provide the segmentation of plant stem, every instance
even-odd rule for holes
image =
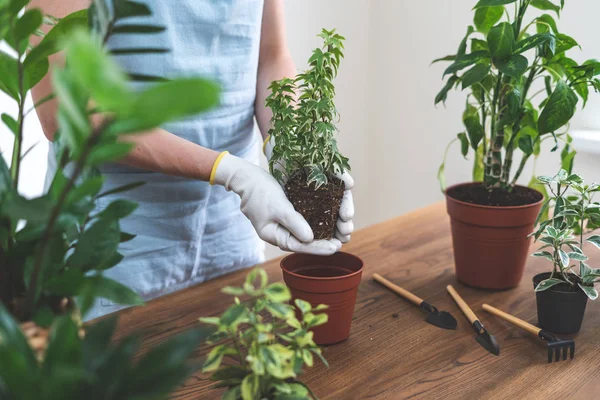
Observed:
[[[245,357],[244,357],[236,337],[237,333],[238,332],[233,332],[232,337],[233,342],[237,352],[240,359],[240,362],[245,370],[247,367]]]
[[[23,70],[23,65],[20,60],[22,56],[19,52],[17,65],[18,71],[19,103],[18,104],[18,130],[15,134],[11,166],[11,175],[13,186],[13,188],[18,189],[18,185],[20,172],[21,154],[21,150],[23,138],[24,114],[24,106],[26,95],[24,92],[23,79],[24,81]]]
[[[501,176],[502,160],[502,156],[501,152],[503,147],[504,135],[500,130],[496,131],[496,125],[498,117],[500,91],[502,87],[503,74],[499,73],[498,75],[492,103],[491,120],[491,134],[490,145],[486,159],[486,165],[484,177],[484,183],[487,188],[497,187]]]
[[[76,164],[74,172],[61,192],[57,203],[54,207],[50,216],[49,221],[42,237],[38,251],[30,277],[28,290],[26,296],[26,313],[31,315],[37,298],[37,288],[39,281],[39,277],[44,258],[48,248],[48,244],[53,232],[57,220],[65,204],[68,195],[75,185],[76,181],[82,172],[84,168],[87,158],[101,136],[101,133],[110,122],[107,121],[93,131],[85,146],[85,147]]]
[[[519,179],[530,156],[528,155],[523,155],[523,156],[520,163],[516,173],[510,185],[512,187],[516,184],[518,179]]]

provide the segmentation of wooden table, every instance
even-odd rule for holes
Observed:
[[[326,348],[325,355],[331,365],[329,369],[317,364],[302,377],[321,399],[446,399],[527,399],[561,398],[591,399],[600,398],[600,311],[598,304],[589,301],[582,332],[576,336],[577,351],[574,360],[548,364],[545,347],[537,340],[483,311],[480,306],[485,302],[510,312],[525,320],[536,323],[536,308],[531,279],[534,274],[549,269],[549,264],[535,258],[530,258],[520,287],[505,291],[487,291],[468,288],[456,281],[453,269],[453,259],[448,219],[443,204],[437,204],[357,232],[344,250],[359,255],[366,263],[356,306],[351,335],[346,342]],[[220,293],[220,288],[226,285],[239,285],[246,273],[241,271],[151,302],[147,306],[123,311],[118,335],[142,330],[146,346],[156,344],[177,333],[196,326],[198,317],[219,315],[230,305],[231,297]],[[371,280],[373,272],[381,274],[444,310],[450,311],[458,319],[458,329],[454,331],[441,330],[424,322],[425,315],[418,309]],[[502,348],[498,358],[484,350],[475,340],[475,334],[445,290],[446,284],[453,284],[497,339]],[[172,396],[175,400],[219,399],[221,392],[209,390],[211,383],[206,375],[197,372]],[[282,279],[277,259],[263,265],[272,280]],[[208,350],[205,345],[194,354],[198,358],[204,357]],[[600,253],[595,253],[591,263],[598,265]]]

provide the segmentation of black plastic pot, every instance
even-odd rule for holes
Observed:
[[[558,334],[574,334],[580,331],[588,298],[584,292],[580,289],[570,291],[567,283],[557,285],[547,290],[536,293],[538,320],[539,327],[550,332]],[[544,273],[534,276],[533,281],[534,288],[542,281],[550,277],[551,273]]]

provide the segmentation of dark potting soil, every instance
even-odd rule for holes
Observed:
[[[451,198],[468,203],[487,206],[520,206],[532,204],[542,200],[543,196],[537,191],[533,189],[521,186],[515,186],[510,192],[500,189],[493,189],[489,190],[485,188],[483,184],[473,184],[471,185],[462,185],[449,189],[447,193]]]
[[[316,265],[313,266],[302,268],[295,270],[294,272],[300,275],[311,277],[339,277],[351,274],[351,273],[355,272],[349,269],[341,267],[322,265],[324,266]]]
[[[285,191],[288,198],[295,208],[307,221],[313,231],[315,240],[330,239],[334,237],[337,220],[344,190],[344,185],[342,181],[334,177],[330,177],[328,183],[316,189],[314,184],[308,185],[304,174],[300,173],[295,173],[285,185]]]

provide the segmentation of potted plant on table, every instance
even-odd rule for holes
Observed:
[[[12,49],[12,53],[0,51],[0,90],[17,102],[17,116],[2,114],[2,122],[15,134],[11,165],[0,156],[0,322],[0,399],[122,398],[150,399],[165,395],[184,379],[190,370],[185,361],[200,339],[199,332],[192,332],[152,351],[135,366],[131,363],[138,341],[132,337],[113,347],[108,345],[114,330],[114,321],[89,328],[83,340],[81,318],[98,298],[103,297],[120,304],[141,304],[141,299],[131,289],[103,276],[103,272],[119,263],[123,257],[118,251],[119,243],[134,237],[120,230],[119,221],[135,210],[136,204],[122,200],[113,201],[101,212],[95,207],[97,199],[109,193],[102,190],[103,179],[96,167],[103,163],[118,160],[129,152],[131,144],[119,140],[122,135],[152,128],[170,120],[198,113],[218,102],[218,88],[211,82],[196,78],[178,79],[159,83],[138,92],[129,87],[127,77],[101,46],[118,31],[109,29],[117,20],[150,15],[150,10],[143,4],[130,1],[117,1],[110,11],[105,1],[94,1],[90,9],[77,12],[62,19],[42,15],[39,9],[22,10],[28,1],[12,0],[0,2],[0,38]],[[47,74],[49,67],[48,56],[64,49],[68,67],[53,69],[54,93],[37,104],[56,98],[59,105],[58,116],[59,130],[55,138],[59,146],[58,168],[48,192],[36,198],[25,198],[18,193],[22,159],[28,154],[23,148],[25,117],[32,111],[25,108],[25,94]],[[97,112],[111,116],[95,127],[90,120]],[[148,26],[140,24],[119,31],[148,32]],[[36,47],[30,44],[31,35],[44,36]],[[54,26],[45,36],[40,29],[43,23]],[[113,189],[110,193],[131,189],[127,186]],[[88,14],[92,32],[88,31]],[[152,26],[153,31],[164,29]]]
[[[593,269],[587,263],[588,258],[584,252],[584,245],[588,243],[600,248],[600,235],[594,234],[584,237],[591,231],[600,226],[600,203],[593,201],[594,195],[600,191],[600,185],[594,183],[589,185],[578,175],[561,170],[555,177],[539,176],[538,181],[547,187],[550,195],[545,202],[538,219],[542,221],[532,235],[543,244],[533,256],[547,259],[553,266],[552,272],[538,274],[533,279],[536,294],[539,326],[554,333],[573,334],[580,330],[588,298],[594,300],[599,296],[594,284],[600,281],[600,269]],[[554,209],[552,218],[543,221],[544,210]]]
[[[345,172],[350,170],[348,159],[339,152],[335,136],[338,115],[334,102],[335,88],[332,81],[336,77],[343,54],[343,38],[333,30],[329,31],[324,29],[319,36],[325,41],[323,47],[315,49],[309,60],[309,68],[294,79],[286,78],[272,83],[266,104],[273,112],[269,134],[273,147],[267,151],[271,173],[284,187],[287,196],[298,212],[303,215],[313,230],[315,239],[330,239],[334,237],[340,207],[344,193],[344,184],[340,178]],[[314,329],[316,343],[321,344],[332,344],[344,340],[349,336],[356,295],[361,278],[363,262],[357,257],[344,252],[328,257],[294,254],[287,257],[281,263],[285,282],[290,288],[294,297],[307,301],[314,306],[320,303],[337,305],[327,311],[330,322]]]
[[[599,89],[600,62],[590,60],[580,64],[568,57],[567,51],[579,45],[574,39],[560,31],[552,15],[546,14],[527,20],[525,16],[529,7],[553,11],[558,15],[565,2],[558,5],[551,1],[521,0],[479,0],[475,6],[474,27],[470,26],[456,53],[438,60],[452,62],[443,74],[449,78],[435,100],[436,104],[445,101],[450,90],[454,88],[468,89],[467,104],[462,118],[466,131],[459,133],[455,141],[460,142],[463,156],[473,155],[473,182],[445,188],[443,162],[438,176],[447,201],[447,207],[451,220],[457,279],[475,287],[499,289],[517,286],[521,278],[530,242],[529,236],[543,200],[543,189],[534,179],[527,188],[517,183],[527,163],[539,156],[544,141],[554,141],[553,152],[559,148],[559,142],[565,143],[561,155],[563,169],[572,169],[575,152],[571,147],[567,124],[574,114],[580,97],[586,103],[590,88]],[[515,172],[513,160],[518,152],[521,157]],[[516,10],[511,15],[506,8],[512,6]],[[536,82],[544,82],[543,87],[537,88]]]
[[[289,304],[291,293],[283,283],[268,283],[268,277],[264,270],[258,268],[251,271],[247,276],[243,287],[225,287],[222,292],[235,296],[235,304],[228,308],[222,316],[199,318],[211,328],[207,343],[215,346],[211,349],[203,365],[203,372],[212,372],[211,380],[217,382],[215,387],[228,388],[221,398],[225,400],[237,400],[318,399],[307,385],[298,380],[304,366],[312,367],[316,355],[327,366],[321,350],[314,342],[312,329],[327,322],[327,315],[319,312],[327,308],[323,305],[312,308],[310,304],[302,300],[295,299],[295,307]],[[224,364],[224,357],[232,358],[236,364]],[[250,301],[241,302],[238,296],[249,295]]]

